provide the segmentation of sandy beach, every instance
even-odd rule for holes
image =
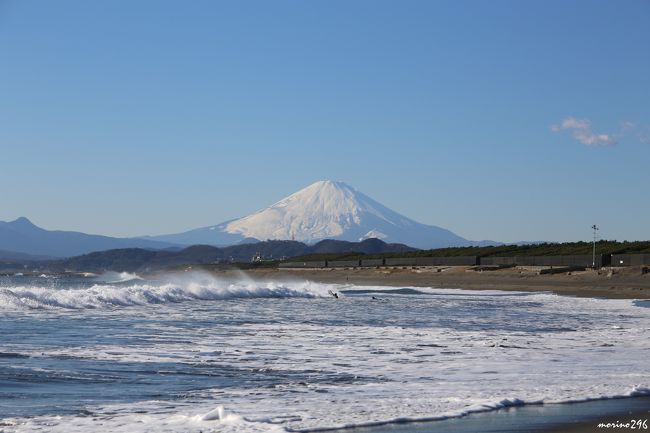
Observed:
[[[605,268],[598,270],[589,270],[559,274],[539,274],[540,268],[521,267],[492,270],[476,271],[470,267],[458,266],[456,267],[408,268],[381,268],[316,269],[262,269],[246,271],[253,279],[274,280],[308,280],[325,283],[382,286],[452,288],[480,290],[549,291],[560,295],[586,297],[598,297],[614,299],[650,299],[650,274],[642,274],[640,267],[618,268]],[[228,275],[231,271],[219,272],[219,275]]]

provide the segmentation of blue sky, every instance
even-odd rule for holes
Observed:
[[[502,240],[589,240],[594,222],[605,239],[649,239],[650,127],[650,2],[646,1],[265,1],[112,1],[108,2],[0,0],[0,221],[25,215],[43,227],[122,236],[171,233],[213,224],[251,213],[319,179],[342,180],[409,218],[450,229],[465,238]]]

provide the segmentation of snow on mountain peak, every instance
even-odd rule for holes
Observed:
[[[416,222],[386,207],[350,186],[342,182],[323,180],[314,183],[282,199],[271,206],[244,217],[217,225],[193,230],[183,233],[158,237],[158,239],[176,243],[191,244],[205,243],[219,245],[229,245],[251,238],[261,240],[274,239],[287,240],[291,239],[308,243],[316,242],[325,239],[336,239],[352,241],[370,238],[378,238],[388,242],[397,242],[420,248],[467,245],[468,241],[445,229]]]
[[[326,238],[334,238],[343,234],[349,227],[360,224],[364,213],[374,211],[365,206],[365,201],[361,194],[348,185],[342,182],[326,181],[318,181],[264,209],[246,217],[230,222],[225,228],[226,232],[259,239],[292,239],[309,242]]]

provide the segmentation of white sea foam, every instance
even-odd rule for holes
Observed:
[[[286,429],[281,426],[265,422],[248,421],[236,414],[226,411],[222,405],[203,414],[190,406],[186,406],[174,413],[157,413],[156,403],[164,404],[164,402],[150,402],[146,404],[135,404],[128,407],[120,406],[111,406],[112,414],[108,416],[90,417],[78,417],[48,416],[21,420],[13,419],[3,420],[0,424],[0,432],[79,433],[85,433],[101,431],[116,433],[152,433],[167,432],[200,433],[214,432],[225,433],[287,433]]]
[[[524,308],[532,326],[553,328],[543,332],[525,331],[518,327],[495,330],[460,326],[406,327],[395,324],[358,324],[349,319],[325,325],[306,319],[268,323],[236,323],[211,326],[200,313],[185,309],[177,314],[194,314],[197,325],[190,330],[151,322],[149,344],[124,347],[114,344],[67,347],[9,347],[5,349],[36,357],[68,356],[118,362],[173,362],[191,365],[214,365],[235,366],[245,372],[300,373],[300,379],[287,379],[270,387],[241,387],[201,389],[191,393],[186,400],[87,407],[92,416],[33,417],[5,420],[9,432],[87,432],[100,430],[119,432],[205,432],[209,431],[250,433],[293,431],[382,423],[397,420],[440,419],[527,403],[554,403],[650,394],[650,366],[646,360],[650,345],[650,309],[633,306],[633,301],[562,297],[550,294],[474,293],[457,290],[429,291],[444,303],[439,308],[451,308],[489,299],[504,305],[501,314],[513,314]],[[325,295],[330,286],[304,283],[278,287],[311,296]],[[345,316],[351,297],[326,304],[333,317]],[[471,324],[475,317],[461,317],[460,325]],[[414,309],[412,314],[437,314],[434,308],[418,312]],[[248,294],[247,282],[236,287]],[[140,310],[154,315],[155,309]]]
[[[261,298],[314,297],[327,296],[327,289],[333,286],[304,282],[290,285],[274,282],[261,283],[250,280],[224,281],[199,272],[190,274],[166,275],[163,281],[135,283],[128,285],[106,282],[83,288],[66,288],[35,286],[18,286],[0,287],[0,310],[31,309],[51,309],[55,308],[74,309],[120,307],[140,305],[174,303],[195,300],[220,300],[242,298]],[[122,273],[120,282],[142,279],[134,274]]]

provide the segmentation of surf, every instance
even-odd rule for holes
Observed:
[[[198,273],[180,274],[168,274],[159,276],[154,280],[146,280],[135,274],[121,273],[119,274],[105,274],[88,287],[80,284],[76,287],[59,287],[55,285],[11,285],[0,288],[0,310],[29,309],[94,309],[154,305],[192,301],[215,301],[237,299],[276,298],[307,298],[328,297],[327,292],[334,286],[306,281],[289,283],[267,282],[240,279],[236,281],[222,280],[207,274]]]

